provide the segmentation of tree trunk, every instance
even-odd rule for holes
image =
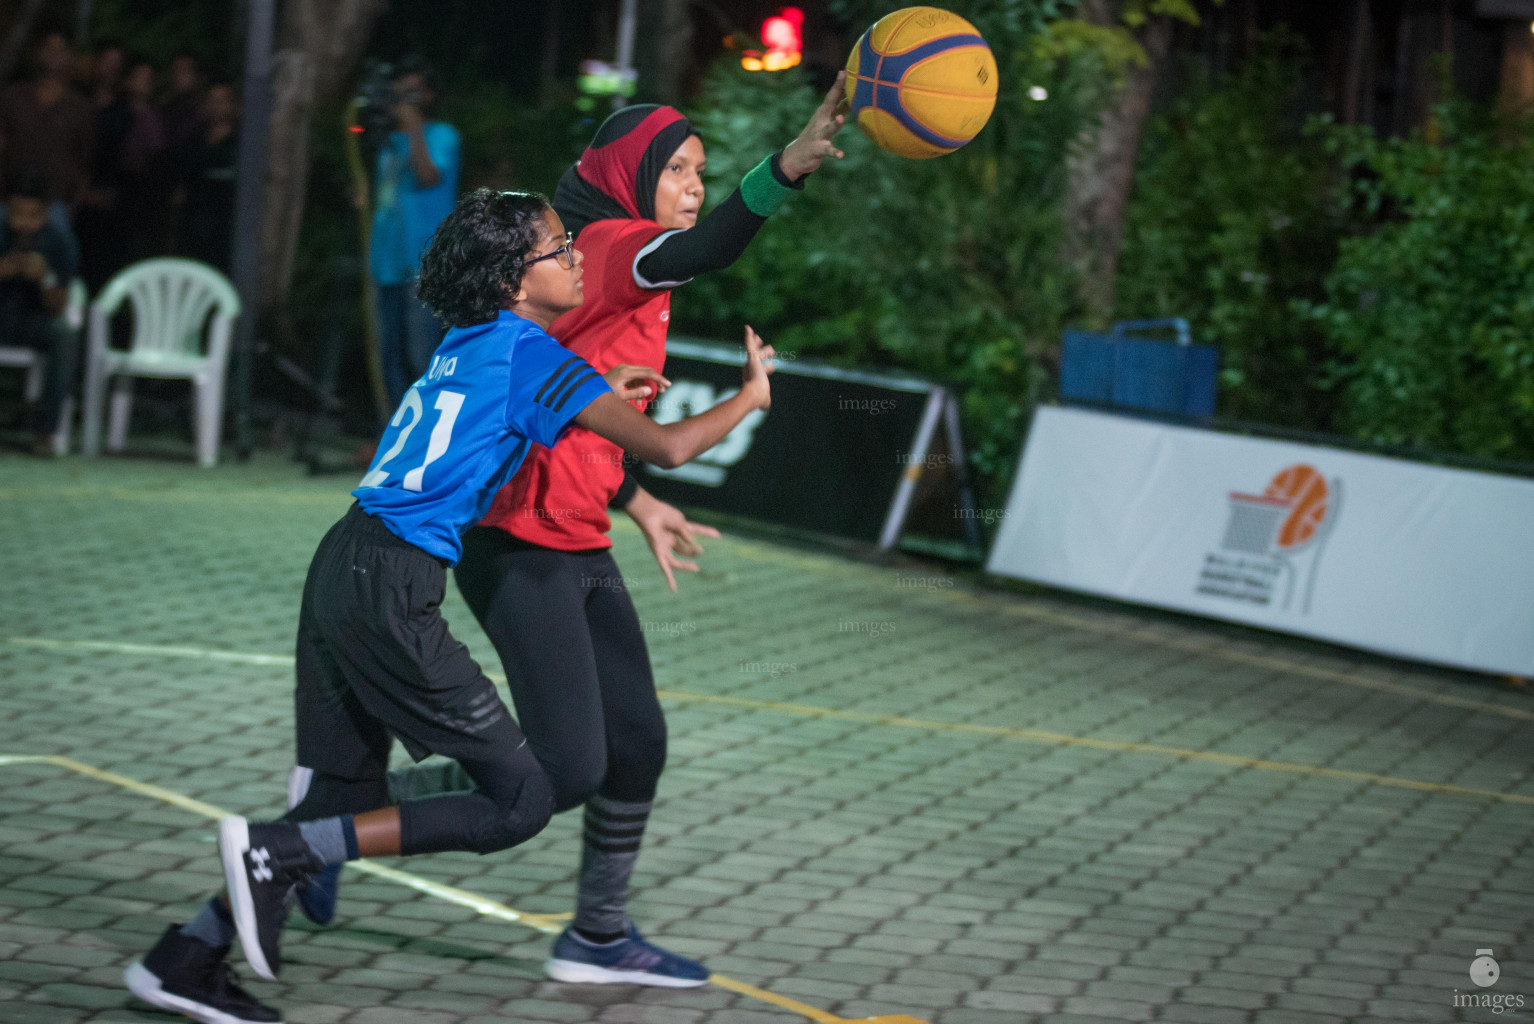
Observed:
[[[1347,49],[1347,60],[1342,99],[1342,121],[1346,124],[1356,124],[1368,120],[1371,112],[1368,98],[1374,88],[1372,63],[1373,23],[1370,0],[1354,0],[1354,18]]]
[[[692,30],[688,0],[641,0],[640,9],[641,39],[641,53],[638,59],[639,83],[642,98],[654,102],[674,105],[681,101],[686,83],[685,79],[691,64]]]
[[[1171,47],[1173,24],[1166,16],[1151,18],[1135,35],[1147,56],[1146,63],[1125,69],[1121,84],[1110,93],[1100,119],[1077,137],[1067,158],[1067,190],[1064,213],[1063,261],[1077,272],[1078,296],[1091,319],[1104,322],[1113,315],[1116,273],[1123,240],[1125,214],[1142,134],[1159,73]],[[1099,25],[1116,25],[1119,5],[1111,0],[1084,0],[1080,8],[1083,19]]]
[[[1507,23],[1504,27],[1504,40],[1501,73],[1500,105],[1503,114],[1510,119],[1522,117],[1534,108],[1534,36],[1527,25],[1520,21]]]
[[[267,309],[288,299],[307,188],[310,159],[309,130],[315,107],[336,99],[365,47],[374,22],[387,5],[387,0],[289,0],[284,5],[279,48],[273,55],[273,99],[267,177],[267,197],[262,234],[262,306]]]

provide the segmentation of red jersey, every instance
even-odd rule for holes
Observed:
[[[663,372],[669,316],[670,289],[642,287],[635,278],[635,266],[640,253],[667,231],[654,221],[639,219],[609,219],[592,222],[581,231],[576,246],[584,256],[584,303],[555,320],[548,333],[602,374],[619,364],[649,366]],[[554,449],[534,447],[516,476],[498,493],[481,525],[497,527],[531,543],[566,551],[611,547],[607,506],[623,482],[622,448],[578,425],[570,427]],[[645,401],[634,402],[642,411]]]

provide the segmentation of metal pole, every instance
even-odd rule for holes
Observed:
[[[92,8],[92,0],[79,0],[76,12],[75,41],[76,47],[85,48],[89,43],[89,31]]]
[[[618,44],[617,65],[621,83],[633,67],[633,60],[637,18],[637,0],[622,0],[618,30]],[[627,99],[620,88],[613,98],[613,106],[615,110],[626,106]]]
[[[233,399],[235,448],[240,459],[247,459],[252,449],[251,433],[252,365],[259,305],[263,208],[270,129],[271,86],[271,59],[275,14],[275,0],[250,0],[247,32],[243,94],[243,115],[239,147],[233,245],[231,264],[233,282],[240,296],[242,312],[237,324],[233,356]]]

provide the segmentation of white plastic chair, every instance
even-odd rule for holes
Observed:
[[[156,258],[133,264],[113,277],[90,307],[84,402],[84,451],[90,457],[98,454],[108,380],[117,377],[112,396],[107,450],[120,451],[125,444],[132,399],[132,377],[190,379],[194,389],[198,465],[210,467],[216,463],[222,424],[224,383],[234,319],[240,314],[240,301],[231,283],[214,268],[196,261],[177,258]],[[130,303],[133,317],[132,345],[125,351],[109,347],[111,320],[125,299]]]
[[[41,396],[44,380],[44,356],[34,349],[18,346],[0,346],[0,366],[25,369],[24,399],[29,403],[36,402]],[[68,329],[78,335],[83,327],[85,319],[87,294],[84,282],[77,278],[70,281],[68,302],[61,316]],[[61,404],[59,425],[52,439],[53,454],[62,456],[68,452],[75,405],[73,394],[73,382],[69,382],[69,389]]]

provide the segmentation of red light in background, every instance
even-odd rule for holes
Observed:
[[[742,66],[749,70],[782,70],[800,64],[802,52],[802,29],[804,14],[801,8],[788,6],[780,8],[778,14],[764,20],[761,29],[761,37],[767,48],[767,52],[747,51],[742,58]]]

